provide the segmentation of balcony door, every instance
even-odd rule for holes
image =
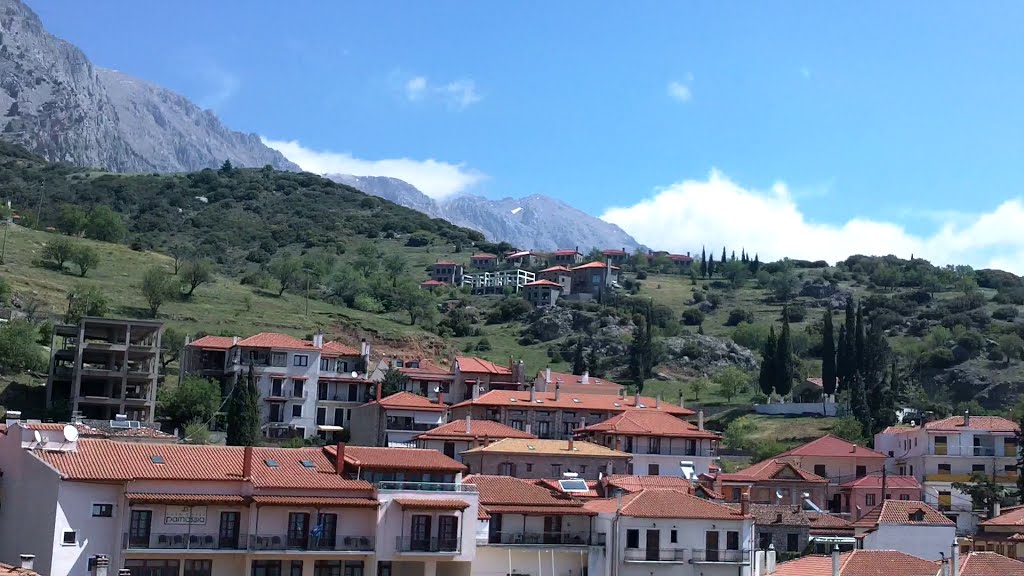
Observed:
[[[646,530],[646,548],[645,559],[648,561],[659,561],[660,535],[660,530]]]
[[[220,517],[220,522],[218,538],[218,547],[224,549],[238,549],[239,539],[240,512],[234,511],[222,511]]]
[[[707,531],[705,541],[705,560],[711,562],[715,562],[719,561],[719,535],[718,531]]]
[[[148,510],[132,510],[130,514],[129,539],[129,546],[134,547],[149,548],[152,520],[152,511]]]
[[[309,533],[309,523],[310,517],[309,513],[299,513],[293,512],[289,514],[287,537],[287,547],[293,549],[302,549],[306,547],[307,536]]]
[[[562,530],[562,516],[546,516],[544,519],[544,525],[543,542],[546,544],[558,544]]]
[[[442,551],[453,551],[458,550],[458,517],[450,515],[439,516],[438,537],[438,549]]]
[[[410,546],[411,550],[416,551],[430,551],[431,516],[427,515],[413,515],[411,519]]]
[[[338,514],[330,513],[319,513],[317,525],[313,530],[311,534],[315,537],[316,547],[319,549],[329,550],[334,548],[336,540]]]

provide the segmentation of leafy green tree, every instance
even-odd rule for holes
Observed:
[[[721,395],[726,398],[727,403],[731,403],[732,399],[748,390],[750,377],[747,373],[735,366],[729,366],[716,373],[713,379],[718,384]]]
[[[228,175],[233,174],[234,168],[230,160],[225,160],[221,166],[219,170],[220,174]]]
[[[749,268],[743,262],[739,261],[734,258],[724,265],[722,269],[723,276],[728,279],[733,289],[742,288],[743,285],[750,276]]]
[[[770,327],[769,333],[762,350],[762,358],[758,380],[760,389],[766,396],[771,395],[774,390],[776,379],[777,368],[776,363],[776,356],[778,349],[778,340],[774,331],[774,327]]]
[[[147,269],[143,277],[140,289],[149,307],[151,317],[156,318],[161,306],[176,295],[178,288],[173,276],[166,271],[162,266],[156,265]]]
[[[231,393],[228,403],[228,412],[226,438],[227,445],[238,446],[254,446],[258,444],[260,436],[260,406],[259,392],[254,371],[252,364],[250,364],[246,377],[235,384]]]
[[[842,380],[840,389],[849,389],[849,380],[855,371],[859,368],[857,360],[856,347],[856,311],[854,302],[852,298],[848,298],[846,303],[844,329],[846,330],[840,335],[845,335],[844,346],[839,349],[839,354],[843,355],[843,360],[842,364],[844,368],[840,375]]]
[[[85,277],[88,271],[98,266],[100,259],[98,252],[93,248],[85,244],[79,244],[73,247],[69,260],[78,267],[80,277]]]
[[[47,242],[43,249],[43,257],[53,262],[57,268],[63,270],[64,264],[70,260],[75,250],[75,246],[73,242],[67,238],[63,237],[55,237]]]
[[[863,427],[860,421],[851,416],[847,416],[836,419],[831,430],[831,434],[840,438],[862,445],[867,445],[867,440],[864,435]]]
[[[185,425],[184,432],[184,442],[188,444],[199,445],[211,444],[211,435],[210,430],[206,422],[201,420],[193,420]]]
[[[77,285],[67,293],[68,307],[65,322],[76,325],[82,317],[103,317],[108,313],[109,305],[105,294],[98,288],[93,286]]]
[[[186,291],[185,295],[188,299],[200,285],[212,282],[214,274],[214,267],[213,262],[207,259],[188,260],[181,266],[179,275],[182,287]]]
[[[1004,357],[1006,365],[1009,365],[1013,359],[1020,359],[1024,348],[1024,341],[1015,333],[1009,333],[1003,335],[998,338],[998,346]]]
[[[396,298],[397,304],[400,308],[409,314],[410,318],[410,325],[416,325],[418,321],[422,321],[437,313],[435,299],[430,291],[421,289],[419,286],[412,282],[406,282],[398,285]]]
[[[185,345],[186,334],[180,330],[171,326],[167,326],[161,338],[161,362],[162,368],[166,369],[169,364],[178,360]]]
[[[196,377],[187,377],[175,386],[162,388],[160,398],[160,408],[162,413],[174,427],[182,427],[193,421],[208,422],[212,421],[220,405],[221,397],[220,388],[218,384],[210,380]]]
[[[582,375],[587,369],[585,359],[583,341],[582,337],[577,337],[574,348],[572,372],[575,375]]]
[[[386,397],[397,393],[404,390],[409,380],[408,376],[403,373],[399,370],[395,368],[389,368],[385,373],[382,381],[380,381],[382,397]]]
[[[285,290],[295,287],[300,281],[303,269],[301,260],[293,256],[281,256],[271,261],[269,267],[269,273],[279,282],[279,288],[278,297],[282,296]]]
[[[833,331],[833,318],[831,308],[827,308],[824,314],[822,336],[822,370],[823,392],[830,395],[835,393],[837,385],[835,343]]]
[[[399,254],[395,253],[389,255],[385,258],[383,263],[385,272],[390,279],[393,287],[397,287],[399,279],[405,274],[406,268],[406,264],[404,258]]]
[[[2,277],[0,277],[0,304],[5,305],[10,301],[13,292],[11,287],[8,281]]]
[[[791,391],[793,382],[797,377],[797,373],[795,359],[793,353],[793,347],[790,326],[788,320],[784,318],[782,331],[778,341],[778,348],[775,357],[776,372],[775,373],[775,390],[777,394],[785,396]]]
[[[127,234],[127,228],[120,215],[110,208],[106,206],[98,206],[89,213],[87,223],[85,229],[86,236],[93,239],[106,242],[118,242]]]
[[[785,266],[784,268],[772,276],[769,284],[769,288],[777,301],[785,303],[789,301],[796,295],[799,284],[799,279],[790,266]]]
[[[729,423],[724,432],[723,437],[723,442],[725,446],[732,450],[750,450],[753,444],[752,439],[758,430],[757,425],[748,416],[742,416]]]
[[[707,390],[709,386],[709,381],[705,378],[697,378],[690,381],[690,388],[694,395],[694,401],[699,403],[700,394]]]
[[[990,517],[996,503],[1002,503],[1009,495],[1008,489],[1001,484],[995,482],[990,476],[983,472],[972,472],[969,482],[954,482],[951,488],[971,497],[973,508],[987,510]]]
[[[364,243],[356,249],[357,256],[352,265],[365,276],[368,277],[379,269],[381,262],[381,255],[380,251],[375,244],[369,243]]]
[[[0,324],[0,368],[3,372],[16,373],[29,371],[40,372],[46,370],[47,359],[40,346],[36,343],[37,335],[35,327],[29,323],[21,320],[13,320],[6,323]]]
[[[61,206],[58,219],[58,226],[60,230],[66,234],[73,236],[79,236],[85,229],[88,222],[88,216],[79,206],[71,204],[65,204]]]

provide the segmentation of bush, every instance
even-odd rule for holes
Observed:
[[[89,246],[81,243],[73,248],[69,258],[79,269],[79,277],[85,277],[88,271],[94,268],[99,264],[100,258],[96,250]]]
[[[484,352],[492,350],[492,347],[488,339],[485,337],[480,339],[476,346],[476,350],[479,351]]]
[[[248,285],[263,289],[270,289],[273,279],[266,271],[258,270],[249,273],[243,276],[239,282],[243,285]]]
[[[410,235],[406,243],[406,246],[413,247],[417,247],[428,246],[431,242],[430,236],[425,233],[415,233]]]
[[[999,320],[1010,322],[1014,320],[1018,315],[1018,309],[1014,306],[1001,306],[992,311],[992,318]]]
[[[985,348],[986,342],[984,337],[977,333],[972,331],[967,331],[962,334],[956,339],[957,345],[962,347],[971,352],[971,355],[974,356]]]
[[[382,303],[371,295],[365,294],[360,294],[354,297],[352,308],[366,312],[375,313],[379,313],[384,311],[384,307]]]
[[[728,318],[725,324],[727,326],[736,326],[742,323],[752,323],[754,320],[754,315],[751,311],[739,308],[730,310]]]
[[[47,358],[37,343],[37,333],[34,327],[26,321],[15,320],[0,325],[0,368],[13,372],[35,371],[40,372],[47,368]]]
[[[714,308],[720,307],[723,302],[723,296],[716,292],[708,293],[707,300]]]
[[[695,290],[692,294],[693,303],[695,304],[703,302],[705,299],[705,294],[701,291]]]
[[[57,268],[63,269],[64,264],[71,259],[73,253],[76,248],[70,239],[63,237],[55,237],[46,244],[43,249],[43,257],[55,264]]]
[[[778,455],[785,451],[786,447],[778,441],[773,439],[767,439],[754,443],[752,457],[754,461],[761,461],[769,459]]]
[[[787,317],[783,319],[792,323],[801,322],[806,318],[806,309],[803,305],[795,304],[784,308],[784,312]]]
[[[957,296],[946,304],[946,309],[953,313],[959,313],[971,311],[986,305],[986,299],[983,293],[979,292],[973,292],[969,294]]]
[[[212,420],[221,403],[221,393],[219,384],[209,380],[197,377],[187,377],[173,387],[169,387],[161,389],[159,408],[163,416],[167,418],[173,427],[182,427],[189,423],[197,421],[208,422]]]
[[[682,321],[685,325],[692,326],[696,326],[702,324],[704,320],[704,314],[699,310],[695,308],[690,308],[683,311],[682,316]]]
[[[758,351],[762,350],[769,333],[769,326],[762,324],[744,323],[738,325],[732,334],[732,338],[735,343],[751,350]]]
[[[956,363],[952,351],[946,348],[937,348],[926,353],[921,359],[924,364],[929,367],[939,369],[944,369],[952,366]]]
[[[65,321],[76,325],[82,317],[101,317],[106,315],[108,311],[108,301],[105,295],[98,287],[80,285],[73,288],[68,294],[67,298],[69,303]]]
[[[636,279],[639,280],[643,280],[647,279],[648,275],[647,271],[642,269],[636,271]]]

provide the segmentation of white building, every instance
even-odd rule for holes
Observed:
[[[536,277],[535,273],[522,269],[514,269],[499,271],[481,271],[470,274],[463,274],[462,279],[462,285],[470,287],[475,292],[500,292],[507,287],[517,292],[527,284],[534,281]]]
[[[588,501],[584,507],[597,513],[593,527],[607,543],[604,549],[590,554],[588,574],[592,576],[752,576],[754,563],[754,521],[749,512],[749,499],[740,510],[735,510],[679,490],[667,489],[647,489],[615,499]]]
[[[925,503],[918,501],[885,500],[854,523],[855,534],[861,541],[863,550],[894,550],[934,561],[942,560],[941,553],[948,552],[948,545],[956,540],[956,523]]]
[[[875,436],[875,449],[888,456],[887,468],[891,473],[914,476],[923,484],[925,501],[940,510],[956,522],[958,533],[974,532],[979,513],[974,512],[971,498],[953,488],[952,484],[958,482],[970,482],[972,473],[982,473],[1011,489],[1015,488],[1018,447],[1016,443],[1017,425],[1013,422],[1002,417],[984,416],[972,416],[966,413],[962,416],[956,416],[926,423],[922,426],[896,426],[888,428]]]

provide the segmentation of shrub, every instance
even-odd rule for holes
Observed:
[[[71,259],[75,249],[74,245],[68,238],[62,237],[55,237],[46,244],[43,250],[43,257],[55,264],[57,268],[63,269],[64,264]]]
[[[272,277],[266,272],[262,270],[257,270],[244,275],[240,280],[241,285],[248,285],[263,289],[269,289],[272,283]]]
[[[492,347],[489,341],[486,337],[482,337],[479,341],[476,346],[476,350],[482,352],[491,351]]]
[[[796,305],[791,305],[784,308],[784,312],[787,317],[783,319],[791,322],[802,322],[806,316],[806,309],[803,305],[795,304]]]
[[[42,350],[36,342],[37,338],[37,333],[34,327],[26,321],[15,320],[0,325],[0,367],[13,372],[34,371],[42,371],[46,369],[47,359]]]
[[[683,311],[682,316],[682,321],[685,325],[694,326],[702,324],[704,320],[704,314],[699,310],[695,308],[690,308]]]
[[[926,353],[922,358],[923,363],[929,367],[939,369],[944,369],[954,365],[956,363],[952,351],[946,348],[936,348]]]
[[[706,297],[704,293],[701,291],[694,290],[692,294],[693,303],[700,303],[704,301]]]
[[[754,320],[754,315],[751,311],[737,308],[730,310],[728,318],[725,324],[727,326],[736,326],[742,323],[752,323]]]
[[[751,350],[758,351],[762,350],[768,337],[769,329],[768,325],[748,323],[745,322],[738,325],[732,334],[732,338],[735,343]]]
[[[406,246],[413,247],[420,247],[429,245],[431,242],[430,236],[425,233],[415,233],[409,236],[406,242]]]
[[[717,292],[713,292],[708,294],[707,301],[715,308],[720,307],[723,302],[723,296]]]
[[[992,311],[992,316],[994,319],[1006,321],[1012,321],[1018,316],[1018,309],[1014,306],[1001,306]]]
[[[637,269],[636,278],[638,280],[643,280],[647,279],[648,275],[647,271],[642,269],[638,270]]]
[[[986,342],[984,337],[977,333],[972,331],[967,331],[962,334],[956,339],[957,345],[962,347],[971,352],[971,356],[975,356],[979,352],[985,348]]]
[[[974,310],[985,305],[986,299],[983,293],[979,292],[972,292],[972,293],[961,295],[956,297],[947,303],[946,308],[953,313],[959,313]]]
[[[73,247],[69,260],[78,267],[80,277],[85,277],[88,271],[94,268],[99,264],[100,258],[96,250],[86,244],[81,244]]]
[[[365,294],[360,294],[355,296],[352,307],[358,310],[373,313],[379,313],[383,311],[384,307],[382,303],[371,295]]]

